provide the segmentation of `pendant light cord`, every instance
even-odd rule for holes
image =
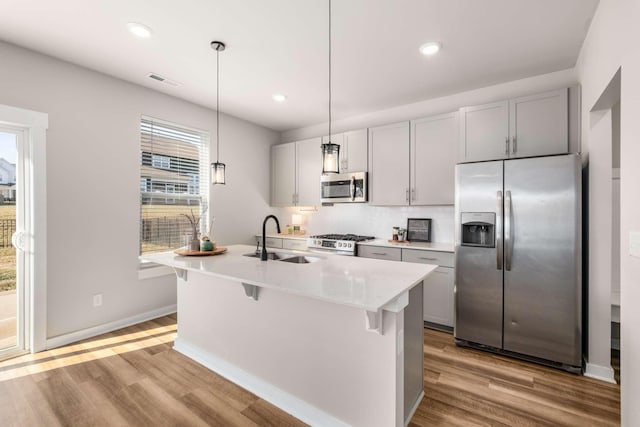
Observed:
[[[217,78],[216,87],[216,99],[217,97],[216,106],[216,123],[217,127],[216,132],[216,163],[220,162],[219,161],[219,49],[216,49],[216,74]]]
[[[331,86],[332,78],[331,80],[332,74],[331,75],[332,68],[332,64],[331,60],[332,56],[331,45],[332,45],[331,40],[331,0],[329,0],[329,47],[329,79],[328,85],[329,89],[329,143],[331,143],[331,137],[332,105],[332,84]]]

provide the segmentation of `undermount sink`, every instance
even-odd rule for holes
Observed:
[[[270,260],[279,260],[283,257],[281,256],[283,255],[272,252],[268,252],[267,255],[267,259]],[[244,254],[244,256],[248,257],[261,258],[261,254],[259,253],[251,253],[249,254]]]
[[[282,259],[279,261],[291,263],[304,264],[316,262],[321,260],[321,258],[309,256],[304,256],[300,255]]]
[[[276,260],[289,263],[300,264],[304,264],[316,262],[321,260],[323,258],[310,256],[289,254],[287,253],[283,253],[267,252],[267,260]],[[250,253],[248,254],[243,254],[247,257],[261,258],[261,253]]]

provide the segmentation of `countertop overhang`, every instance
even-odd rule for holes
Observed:
[[[276,260],[262,261],[258,258],[243,256],[255,252],[255,247],[247,245],[233,245],[228,247],[228,251],[222,255],[201,257],[187,257],[168,252],[142,255],[139,259],[171,267],[178,271],[193,271],[206,275],[239,281],[245,286],[272,289],[301,296],[356,308],[371,312],[378,312],[396,300],[421,281],[435,269],[437,265],[407,263],[328,254],[312,254],[322,260],[307,264],[294,264]],[[310,254],[303,252],[273,249],[268,252],[300,254]]]

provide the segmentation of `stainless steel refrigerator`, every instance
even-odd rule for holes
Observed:
[[[462,164],[456,166],[456,199],[455,204],[456,226],[455,270],[456,276],[456,319],[454,332],[457,344],[474,346],[545,362],[573,371],[580,371],[582,363],[582,340],[581,223],[581,161],[579,155],[567,155]]]

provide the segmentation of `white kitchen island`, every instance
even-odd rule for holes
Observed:
[[[310,255],[321,259],[313,263],[297,264],[274,260],[265,261],[243,255],[253,253],[254,247],[235,244],[223,255],[204,257],[180,257],[171,252],[145,255],[140,259],[172,267],[178,278],[178,336],[174,345],[175,349],[307,423],[316,426],[406,426],[423,395],[422,280],[438,266],[385,261],[334,255]]]

